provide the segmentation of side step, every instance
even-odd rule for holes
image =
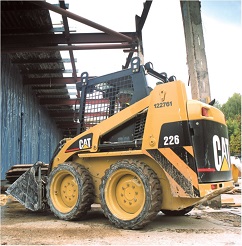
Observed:
[[[44,207],[43,199],[45,194],[45,183],[43,179],[42,178],[42,172],[41,168],[45,165],[44,163],[39,161],[40,162],[37,162],[33,165],[12,184],[6,191],[7,194],[12,196],[28,209],[35,211],[43,209]]]

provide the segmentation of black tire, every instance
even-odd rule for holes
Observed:
[[[161,210],[161,212],[168,216],[182,216],[190,212],[193,208],[193,206],[189,207],[188,207],[184,209],[180,210]]]
[[[101,206],[105,215],[110,221],[112,223],[119,228],[128,229],[138,229],[142,228],[154,219],[159,211],[160,211],[162,194],[160,183],[156,173],[147,165],[136,160],[122,160],[114,164],[106,171],[104,176],[101,181],[100,190],[100,194]]]
[[[51,171],[48,179],[47,190],[47,200],[51,211],[59,218],[65,220],[73,220],[82,219],[91,208],[91,206],[94,201],[94,187],[93,182],[91,176],[87,170],[82,166],[80,164],[68,162],[59,165]]]

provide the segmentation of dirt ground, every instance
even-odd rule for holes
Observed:
[[[192,210],[188,215],[179,217],[172,217],[166,216],[160,212],[157,216],[155,220],[143,229],[135,231],[118,229],[111,225],[108,220],[103,214],[101,209],[98,205],[93,206],[87,217],[84,221],[80,221],[72,222],[59,220],[51,212],[31,212],[10,197],[5,195],[1,195],[1,245],[190,245],[241,245],[241,207],[223,208],[217,210],[207,207],[201,206]]]

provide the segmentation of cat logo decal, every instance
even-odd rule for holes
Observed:
[[[217,171],[227,171],[229,170],[231,165],[230,160],[229,146],[229,142],[227,138],[216,136],[218,135],[214,135],[213,138],[213,145],[214,159],[215,167]]]

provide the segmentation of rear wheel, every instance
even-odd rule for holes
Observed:
[[[65,164],[60,164],[57,168],[53,169],[49,176],[47,187],[47,197],[48,203],[52,212],[61,219],[66,220],[73,220],[80,219],[91,209],[91,205],[94,200],[94,188],[93,184],[92,179],[89,173],[84,167],[79,164],[75,163],[63,163]]]
[[[114,224],[119,228],[130,229],[140,229],[155,218],[161,207],[161,188],[159,180],[156,174],[150,167],[143,163],[135,160],[122,160],[114,164],[106,171],[104,176],[102,179],[100,187],[100,195],[101,205],[105,215]]]

